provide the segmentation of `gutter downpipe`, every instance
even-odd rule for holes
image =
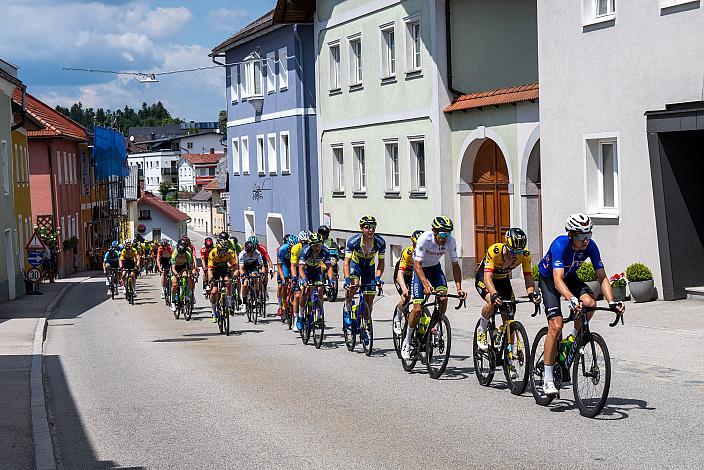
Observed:
[[[447,69],[447,82],[448,90],[455,95],[460,96],[467,94],[468,93],[455,89],[453,86],[452,61],[452,54],[451,23],[451,0],[446,0],[445,5],[446,36]]]
[[[313,226],[311,200],[311,185],[310,181],[311,177],[310,170],[311,167],[309,145],[309,126],[308,117],[306,113],[306,108],[303,84],[304,73],[303,64],[303,51],[302,42],[298,30],[298,24],[293,24],[294,37],[296,41],[297,57],[296,63],[301,73],[298,81],[301,104],[303,111],[304,137],[303,135],[305,162],[305,174],[304,178],[305,190],[305,201],[307,226],[312,229]]]
[[[24,125],[26,118],[26,86],[22,84],[21,88],[22,94],[21,107],[22,105],[21,116],[21,120],[16,124],[11,126],[11,131],[14,131]]]
[[[47,151],[49,167],[50,183],[51,196],[52,204],[52,221],[55,232],[58,227],[56,221],[57,221],[58,209],[56,202],[56,197],[54,183],[54,175],[50,139],[46,140],[47,147]],[[63,236],[63,234],[60,235]]]

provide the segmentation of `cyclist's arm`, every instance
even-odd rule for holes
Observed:
[[[399,269],[397,273],[396,282],[402,287],[402,291],[408,291],[409,289],[405,279],[405,272],[403,269]]]
[[[344,272],[345,278],[348,278],[350,275],[351,270],[350,266],[351,260],[351,256],[345,256],[344,265]]]
[[[425,286],[429,285],[429,283],[422,268],[422,264],[421,261],[417,260],[414,259],[413,268],[414,268],[414,272],[423,286]]]
[[[556,288],[561,295],[568,300],[574,296],[566,285],[564,281],[564,268],[553,268],[553,280]]]
[[[494,284],[493,279],[493,271],[484,269],[484,277],[483,281],[487,291],[488,291],[492,297],[497,291]],[[453,276],[454,274],[454,262],[453,264]]]
[[[377,267],[376,274],[377,277],[381,277],[384,271],[385,267],[385,260],[382,256],[378,261]]]
[[[302,259],[299,263],[299,275],[302,281],[303,279],[304,283],[307,279],[307,277],[305,273],[306,270],[304,269],[305,263]]]
[[[452,263],[453,275],[454,280],[456,287],[456,292],[459,294],[463,293],[461,282],[462,278],[462,274],[461,269],[459,262],[455,261]]]
[[[612,289],[604,268],[600,268],[595,271],[596,276],[598,281],[600,285],[605,299],[609,302],[613,301]]]

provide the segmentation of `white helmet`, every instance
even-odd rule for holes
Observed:
[[[592,231],[593,224],[590,218],[586,214],[582,213],[574,213],[569,216],[565,224],[565,230],[569,232],[588,233]]]

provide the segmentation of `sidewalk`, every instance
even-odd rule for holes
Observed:
[[[3,468],[35,468],[35,456],[30,401],[30,379],[35,331],[39,320],[45,316],[50,305],[70,287],[89,277],[89,273],[77,273],[71,277],[59,280],[55,283],[41,285],[40,290],[43,295],[27,295],[14,301],[0,302],[0,396],[2,400],[0,407],[0,461]]]

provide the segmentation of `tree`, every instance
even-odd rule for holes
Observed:
[[[159,186],[158,191],[161,194],[162,200],[167,200],[169,193],[171,193],[176,190],[175,189],[174,185],[171,183],[164,181],[162,181]]]
[[[141,108],[137,111],[126,105],[113,111],[100,108],[84,108],[80,101],[68,107],[56,106],[55,110],[63,114],[90,129],[97,125],[108,127],[113,127],[123,132],[126,137],[129,127],[146,126],[156,126],[182,123],[181,118],[173,117],[160,101],[149,105],[145,102],[141,104]]]
[[[225,110],[220,110],[218,118],[218,123],[221,136],[225,136],[227,131],[227,111]]]

